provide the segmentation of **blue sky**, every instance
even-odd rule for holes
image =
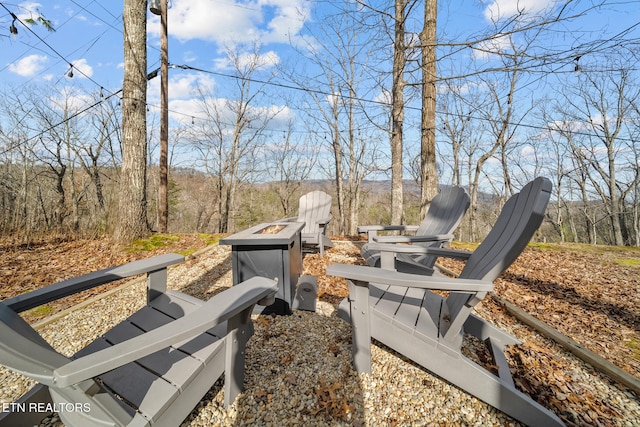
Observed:
[[[70,86],[80,95],[76,106],[90,105],[101,90],[107,94],[119,90],[122,84],[122,10],[123,2],[110,0],[56,0],[36,2],[1,2],[4,8],[0,8],[0,89],[54,84],[58,87]],[[170,108],[173,120],[190,121],[198,115],[194,99],[197,88],[221,88],[230,83],[223,75],[229,71],[225,48],[260,41],[262,60],[265,67],[298,62],[299,56],[292,46],[301,46],[308,40],[309,30],[323,25],[323,14],[328,9],[327,2],[305,0],[169,0],[169,59],[172,64],[189,66],[213,72],[205,73],[177,68],[170,70]],[[442,40],[464,40],[491,27],[492,23],[507,18],[520,10],[536,13],[559,4],[556,0],[476,0],[445,1],[439,0],[438,33]],[[574,9],[589,11],[584,15],[559,26],[555,38],[548,36],[546,41],[559,51],[570,51],[571,47],[612,36],[628,28],[633,28],[629,38],[637,38],[640,31],[635,25],[640,17],[640,1],[610,1],[611,6],[588,10],[592,1],[577,2]],[[159,23],[157,17],[148,12],[148,70],[159,67]],[[50,33],[41,25],[32,25],[29,30],[17,21],[18,35],[11,35],[8,29],[13,21],[7,9],[21,20],[37,16],[37,10],[52,23],[55,31]],[[274,95],[272,104],[264,108],[280,108],[283,112],[276,126],[282,127],[296,113],[284,107],[282,99]],[[149,82],[148,101],[152,108],[158,104],[160,78]],[[456,57],[456,67],[470,60],[468,51]],[[501,38],[495,38],[484,46],[493,49],[500,48]],[[492,57],[475,52],[475,59],[490,63]],[[373,89],[368,95],[373,99],[380,99]],[[567,60],[563,67],[572,67],[571,61]],[[282,88],[274,88],[274,93],[282,92]],[[417,13],[416,26],[422,16]],[[73,79],[67,75],[73,70]]]
[[[98,90],[100,85],[109,90],[120,88],[122,80],[122,1],[92,0],[55,0],[44,2],[1,2],[21,19],[33,17],[37,10],[53,23],[56,32],[47,32],[42,25],[31,26],[33,34],[16,22],[19,34],[11,37],[6,30],[0,32],[0,84],[21,85],[44,82],[81,85],[88,90]],[[271,61],[279,62],[293,53],[288,46],[301,40],[305,35],[304,26],[321,24],[318,14],[323,11],[322,4],[306,0],[260,0],[250,1],[218,0],[171,0],[169,12],[170,62],[215,71],[225,71],[224,48],[232,43],[261,41],[263,54],[269,55]],[[537,12],[553,4],[554,0],[467,0],[447,2],[440,0],[439,22],[440,32],[460,38],[488,26],[492,17],[511,15],[518,7]],[[638,20],[639,2],[618,2],[615,7],[622,12],[616,13],[610,8],[588,12],[589,16],[576,20],[574,29],[583,33],[582,38],[594,37],[602,30],[613,34]],[[153,69],[159,65],[159,26],[157,17],[149,13],[148,34],[148,69]],[[187,86],[213,77],[196,76],[186,77],[189,73],[182,71],[171,71],[172,97],[181,97]],[[0,26],[8,27],[12,21],[5,9],[0,9]],[[70,69],[69,63],[76,69],[73,82],[67,76]],[[565,39],[557,43],[571,43]],[[152,86],[150,96],[156,92]]]
[[[11,37],[6,30],[0,40],[0,73],[2,84],[21,85],[44,82],[79,85],[96,91],[101,87],[112,91],[122,85],[122,1],[71,0],[42,2],[2,3],[21,19],[36,16],[36,10],[52,22],[55,32],[47,32],[42,25],[31,26],[32,33],[17,22],[19,34]],[[208,70],[224,71],[227,67],[224,61],[224,48],[232,43],[261,41],[265,55],[271,56],[276,61],[286,45],[297,36],[308,17],[308,2],[296,0],[271,0],[251,2],[235,2],[231,0],[172,0],[169,9],[170,62],[179,65],[184,64]],[[148,13],[148,67],[150,71],[159,66],[159,24],[157,16]],[[180,97],[186,89],[185,73],[171,72],[172,97]],[[0,25],[9,26],[12,20],[4,9],[0,11]],[[70,67],[72,63],[75,70],[73,80],[67,77]],[[187,77],[195,84],[205,77]],[[150,95],[155,92],[151,86]]]

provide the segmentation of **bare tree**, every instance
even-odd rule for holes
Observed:
[[[318,150],[308,141],[294,143],[293,138],[293,123],[290,121],[288,129],[284,134],[283,141],[274,143],[266,149],[267,167],[266,173],[271,180],[270,186],[277,195],[284,217],[292,216],[292,209],[297,203],[299,196],[299,190],[303,182],[309,178],[314,170],[317,163]]]
[[[421,132],[421,174],[420,187],[421,191],[420,204],[420,217],[424,218],[431,200],[437,195],[438,183],[436,160],[436,42],[437,0],[424,0],[424,26],[420,36],[420,40],[422,56],[422,109]]]
[[[33,153],[38,140],[28,137],[26,122],[28,121],[33,107],[25,98],[25,94],[20,90],[15,89],[0,96],[5,127],[0,127],[0,148],[2,155],[2,170],[0,182],[0,190],[2,194],[2,229],[6,232],[22,232],[27,235],[38,228],[36,217],[41,213],[34,201],[32,188],[37,185],[34,178],[35,160]]]
[[[149,230],[147,219],[147,149],[146,126],[146,95],[147,81],[146,58],[146,0],[125,0],[123,13],[124,29],[124,74],[122,106],[122,164],[120,180],[118,219],[115,225],[115,237],[122,242],[146,235]]]
[[[403,219],[404,207],[403,172],[403,154],[404,110],[405,105],[404,92],[406,85],[405,75],[407,60],[407,51],[405,25],[409,6],[414,3],[410,0],[395,0],[393,53],[392,85],[391,92],[392,97],[391,126],[391,169],[392,173],[391,182],[391,224],[401,224]]]
[[[621,179],[621,163],[634,161],[624,157],[623,152],[624,145],[620,139],[626,131],[626,121],[633,112],[633,105],[640,97],[640,90],[633,84],[628,69],[619,66],[617,72],[597,73],[581,73],[576,84],[568,88],[558,109],[565,114],[563,122],[573,124],[572,135],[567,140],[578,163],[586,174],[592,187],[596,191],[606,208],[611,225],[612,244],[623,245],[628,243],[629,233],[625,219],[625,196],[633,188],[635,177],[628,178],[626,182]],[[576,127],[587,129],[588,133],[574,131]]]
[[[358,223],[363,179],[374,169],[378,139],[375,134],[380,132],[376,126],[371,129],[371,118],[368,114],[366,106],[362,106],[364,80],[368,77],[367,67],[376,46],[367,39],[362,39],[367,22],[350,3],[342,7],[334,14],[325,17],[318,34],[312,31],[314,38],[299,52],[308,58],[320,72],[311,77],[299,74],[290,76],[297,81],[306,80],[303,86],[309,86],[309,81],[323,90],[308,92],[312,104],[308,106],[310,114],[306,115],[307,125],[319,143],[329,148],[332,159],[330,171],[336,187],[338,212],[336,220],[339,233],[355,234]]]
[[[259,159],[255,154],[262,149],[264,132],[271,121],[282,111],[283,107],[267,106],[259,105],[265,100],[263,88],[269,78],[258,84],[253,81],[255,75],[266,68],[272,67],[274,63],[265,63],[265,58],[260,55],[259,47],[254,45],[253,50],[246,54],[239,49],[228,49],[229,62],[235,74],[235,86],[229,98],[215,98],[201,90],[199,105],[202,118],[194,128],[189,138],[199,155],[199,162],[213,180],[215,206],[213,206],[217,220],[215,232],[228,232],[234,229],[234,211],[236,207],[236,192],[238,185],[257,172]],[[214,211],[204,217],[211,219],[214,215]]]
[[[462,85],[454,82],[446,82],[445,89],[441,98],[441,113],[439,117],[443,133],[451,151],[451,159],[449,163],[451,170],[451,185],[462,186],[463,163],[461,151],[464,143],[472,140],[471,123],[472,109],[471,111],[470,102],[463,102],[463,98],[469,98],[468,94],[464,93]]]

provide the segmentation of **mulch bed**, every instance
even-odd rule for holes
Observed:
[[[574,245],[535,245],[526,249],[514,264],[496,281],[495,294],[521,308],[636,377],[640,379],[640,251],[633,248],[590,247]],[[133,252],[106,239],[84,239],[77,240],[51,239],[27,246],[0,242],[0,251],[3,260],[0,266],[0,300],[52,283],[99,269],[163,253],[199,250],[207,245],[198,235],[186,234],[155,250]],[[517,385],[546,406],[568,411],[564,420],[575,425],[592,424],[597,425],[620,416],[607,403],[606,397],[590,394],[581,389],[580,382],[573,380],[553,354],[552,345],[527,343],[509,352]],[[305,274],[318,276],[319,300],[335,304],[349,294],[344,279],[326,276],[327,258],[315,253],[305,255]],[[32,322],[64,309],[119,283],[115,283],[51,303],[45,311],[25,312],[25,317]],[[357,246],[346,245],[339,251],[331,250],[331,262],[364,264]],[[499,313],[505,318],[504,310],[490,295],[482,304],[482,311]],[[455,271],[462,269],[461,262],[442,260],[444,266]],[[568,413],[570,407],[585,409]]]

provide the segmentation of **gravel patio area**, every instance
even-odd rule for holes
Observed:
[[[222,380],[214,386],[184,422],[182,426],[241,425],[305,426],[344,425],[358,426],[397,425],[508,425],[521,425],[505,415],[436,377],[387,348],[372,345],[372,375],[358,374],[351,367],[351,326],[335,316],[336,298],[320,298],[317,313],[296,311],[290,316],[253,316],[256,332],[247,347],[245,390],[228,410],[223,409]],[[635,394],[617,385],[553,343],[499,310],[482,304],[478,310],[481,315],[526,343],[516,359],[524,365],[530,359],[542,369],[552,373],[553,384],[548,384],[554,395],[546,397],[553,408],[566,407],[563,419],[571,425],[640,426],[640,404]],[[71,355],[143,305],[145,296],[144,283],[138,282],[41,327],[41,334],[61,353]],[[206,300],[231,285],[230,252],[229,247],[214,245],[184,263],[169,269],[168,286]],[[34,384],[0,367],[0,402],[12,402]],[[357,243],[342,241],[324,255],[323,265],[339,262],[359,263]],[[305,257],[305,274],[318,275],[318,254]],[[41,425],[62,425],[55,416]],[[474,344],[470,342],[468,352],[475,353]]]

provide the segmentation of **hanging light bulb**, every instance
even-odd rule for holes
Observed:
[[[191,124],[194,125],[195,123],[194,117],[192,117],[192,119]]]
[[[16,35],[18,34],[18,30],[16,26],[15,25],[16,19],[17,21],[17,17],[15,14],[11,13],[13,20],[10,26],[10,33],[15,36]]]
[[[73,73],[73,66],[74,65],[70,64],[70,69],[67,75],[69,78],[73,78],[74,74]]]
[[[161,13],[161,3],[159,3],[163,0],[151,0],[149,3],[149,9],[151,12],[152,13],[156,15],[160,15]]]

